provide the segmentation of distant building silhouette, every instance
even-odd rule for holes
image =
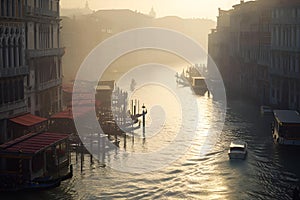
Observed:
[[[93,13],[93,10],[90,9],[88,1],[86,1],[85,6],[82,8],[61,8],[61,15],[63,16],[74,17],[82,15],[85,15]]]
[[[149,11],[149,16],[150,16],[154,18],[156,18],[156,12],[155,12],[153,7],[152,6],[150,13]]]
[[[207,35],[210,29],[215,26],[215,22],[211,20],[199,19],[184,19],[172,16],[173,17],[153,18],[147,14],[143,14],[136,11],[132,11],[128,9],[109,9],[107,10],[99,10],[87,15],[78,16],[75,18],[71,17],[61,17],[63,29],[62,28],[61,40],[63,45],[67,49],[66,53],[63,57],[64,75],[64,81],[70,80],[71,81],[75,78],[77,70],[82,62],[92,49],[96,47],[99,43],[115,34],[132,29],[146,27],[159,27],[171,29],[181,32],[192,37],[200,43],[205,49],[207,45]],[[145,59],[149,57],[145,55]],[[144,58],[140,58],[138,59],[143,60]]]

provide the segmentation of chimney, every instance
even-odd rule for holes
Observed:
[[[240,0],[240,4],[243,4],[244,2],[244,0]]]

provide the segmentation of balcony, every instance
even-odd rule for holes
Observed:
[[[273,75],[282,77],[286,78],[299,79],[300,81],[300,73],[298,72],[290,72],[278,69],[271,68],[269,69],[271,76]]]
[[[63,56],[65,52],[64,48],[54,48],[50,49],[41,49],[27,50],[27,56],[30,58],[34,58],[50,56]]]
[[[300,47],[297,47],[293,46],[295,47],[284,45],[272,45],[271,48],[271,50],[281,51],[296,52],[294,53],[299,52],[300,52]]]
[[[42,16],[49,17],[53,17],[58,18],[59,16],[59,12],[57,11],[53,11],[48,9],[42,8],[35,8],[30,6],[26,6],[25,9],[25,14],[28,16],[38,16],[38,17]]]
[[[62,83],[62,79],[60,78],[58,79],[52,80],[47,82],[41,83],[37,86],[38,91],[42,91],[53,87],[60,86]]]
[[[27,109],[25,102],[25,100],[18,100],[20,101],[11,102],[5,103],[7,104],[0,105],[0,114],[1,112],[0,116],[1,118],[3,117],[7,117],[9,115],[15,115],[21,113],[23,113],[27,111],[26,109]],[[5,112],[10,112],[7,114],[2,114]]]
[[[275,25],[276,23],[276,25],[280,24],[284,25],[289,24],[299,24],[299,20],[298,18],[288,17],[282,17],[280,18],[272,18],[271,24]]]
[[[25,75],[29,73],[28,67],[26,66],[23,66],[21,67],[4,68],[1,68],[0,71],[0,77],[10,77],[22,75]]]

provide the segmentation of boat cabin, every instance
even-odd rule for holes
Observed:
[[[205,77],[192,77],[192,86],[195,87],[201,87],[206,88],[206,86]]]
[[[204,95],[205,93],[208,89],[205,81],[205,77],[192,77],[192,87],[195,93],[195,94],[200,95]]]
[[[247,143],[243,141],[235,140],[237,141],[232,141],[229,148],[228,153],[230,159],[245,159],[245,158],[247,154]]]
[[[274,115],[274,121],[272,129],[273,133],[273,136],[274,140],[280,144],[293,145],[300,145],[300,116],[298,112],[294,110],[275,110],[273,111]]]
[[[27,113],[27,114],[22,115],[13,117],[8,120],[8,131],[7,129],[8,135],[7,139],[5,142],[12,140],[27,134],[30,133],[37,132],[41,132],[46,130],[48,121],[46,118],[44,118]]]

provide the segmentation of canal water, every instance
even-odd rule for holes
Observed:
[[[1,199],[108,199],[291,199],[293,187],[299,183],[300,171],[299,147],[284,147],[273,144],[270,125],[272,116],[261,116],[258,106],[241,99],[228,99],[226,119],[222,134],[216,138],[213,147],[204,155],[200,154],[201,148],[196,147],[201,138],[195,138],[190,149],[179,159],[164,167],[151,172],[136,174],[123,172],[107,167],[96,161],[90,164],[90,157],[86,154],[84,162],[84,171],[80,173],[80,162],[76,163],[75,155],[71,154],[74,167],[74,177],[70,180],[64,181],[60,187],[47,191],[35,193],[25,193],[10,195],[2,195]],[[244,140],[248,143],[249,149],[246,160],[229,161],[227,153],[229,144],[234,138]],[[145,141],[143,137],[128,138],[126,147],[128,151],[141,149],[145,150]],[[211,99],[205,96],[196,98],[198,102],[206,105],[207,112],[211,112],[218,104]],[[218,116],[212,116],[208,121],[218,120]],[[124,148],[123,140],[121,139],[120,148]]]

